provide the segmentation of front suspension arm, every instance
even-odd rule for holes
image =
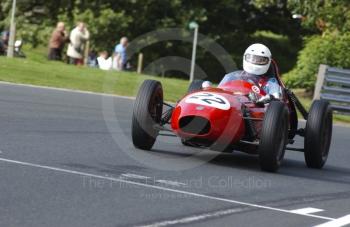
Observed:
[[[307,120],[308,116],[309,113],[307,111],[299,100],[296,96],[291,90],[287,89],[285,90],[287,94],[290,98],[296,107],[302,115],[305,120]]]

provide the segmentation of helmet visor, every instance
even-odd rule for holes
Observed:
[[[265,65],[269,63],[270,59],[267,57],[255,55],[250,54],[246,54],[245,56],[245,60],[250,63],[258,65]]]

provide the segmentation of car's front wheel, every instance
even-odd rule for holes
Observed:
[[[288,140],[288,131],[289,127],[288,118],[288,110],[285,104],[281,102],[277,101],[272,101],[269,105],[264,117],[263,125],[262,130],[260,135],[259,152],[259,156],[260,166],[262,170],[270,172],[276,172],[279,168],[284,157],[286,145]]]
[[[157,81],[153,80],[145,80],[141,86],[138,94],[135,101],[134,105],[132,121],[132,140],[135,147],[144,150],[150,150],[153,146],[159,133],[159,131],[156,126],[160,124],[162,115],[163,105],[163,91],[161,83]]]

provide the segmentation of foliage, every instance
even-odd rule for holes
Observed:
[[[350,68],[350,58],[348,57],[350,50],[350,31],[342,35],[326,34],[323,36],[313,36],[306,40],[306,44],[304,49],[300,53],[298,59],[296,68],[292,70],[292,71],[285,75],[284,80],[286,81],[287,85],[293,88],[305,88],[311,90],[313,89],[316,79],[316,75],[320,64],[324,64],[336,67]]]
[[[334,32],[334,31],[342,33],[350,30],[350,1],[348,0],[284,0],[252,0],[252,2],[256,7],[264,9],[266,7],[287,5],[288,9],[293,13],[303,15],[302,23],[304,27],[310,31],[315,32],[317,31],[322,33],[325,32]]]
[[[65,21],[71,30],[75,23],[80,20],[86,22],[92,34],[91,46],[98,51],[105,50],[111,51],[116,42],[123,36],[128,36],[131,40],[148,32],[163,28],[170,28],[174,27],[188,29],[189,22],[195,20],[200,26],[200,32],[210,37],[225,48],[232,56],[235,61],[241,66],[242,54],[245,48],[253,42],[267,42],[275,52],[281,53],[285,56],[289,56],[288,60],[281,58],[282,71],[287,71],[292,68],[296,60],[295,57],[301,42],[299,31],[300,27],[297,21],[292,20],[290,11],[285,3],[278,5],[271,5],[261,8],[254,6],[250,1],[232,0],[203,1],[199,0],[188,1],[184,0],[169,0],[165,1],[153,0],[108,0],[98,1],[76,0],[20,0],[17,7],[17,26],[18,36],[34,46],[47,46],[48,39],[57,21]],[[182,42],[173,42],[169,41],[150,46],[144,49],[146,66],[161,57],[174,55],[190,59],[191,55],[191,44]],[[224,70],[212,56],[203,50],[198,50],[198,63],[209,76],[209,80],[218,81],[224,75]],[[5,29],[9,23],[9,14],[12,0],[2,0],[0,4],[0,29]],[[256,36],[256,31],[262,30],[271,32],[287,37],[289,45],[298,48],[283,48],[278,39],[260,36]]]
[[[303,23],[306,28],[313,29],[317,28],[320,32],[332,32],[336,31],[342,33],[350,30],[350,2],[347,0],[315,0],[311,1],[305,0],[289,0],[289,7],[297,13],[305,16]]]
[[[278,35],[274,33],[266,31],[258,31],[252,35],[253,42],[260,42],[270,47],[274,59],[277,61],[279,68],[283,70],[284,72],[289,71],[294,67],[294,63],[293,59],[297,59],[298,52],[301,48],[301,43],[297,42],[296,43],[291,40],[285,35]]]

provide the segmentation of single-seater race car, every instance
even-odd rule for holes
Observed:
[[[314,101],[309,111],[306,110],[298,99],[281,81],[276,63],[273,61],[269,70],[269,75],[274,75],[282,88],[283,99],[262,101],[261,97],[267,96],[259,85],[240,79],[241,70],[227,75],[216,88],[208,82],[197,80],[191,83],[188,92],[175,106],[165,103],[163,99],[163,90],[160,82],[153,80],[146,80],[141,86],[134,105],[132,124],[132,140],[135,147],[144,150],[151,150],[161,131],[170,131],[180,138],[183,144],[188,146],[205,147],[224,152],[240,151],[259,156],[260,168],[265,171],[275,172],[279,169],[286,150],[300,151],[304,153],[306,163],[309,168],[322,168],[326,162],[329,152],[331,142],[333,121],[332,108],[328,102],[321,100]],[[304,148],[288,147],[294,143],[294,138],[298,135],[304,138]],[[298,128],[298,110],[306,121],[306,128]]]

